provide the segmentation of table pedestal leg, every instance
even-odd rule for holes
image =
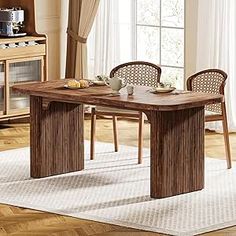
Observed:
[[[151,124],[151,197],[156,198],[163,198],[185,193],[191,192],[203,189],[204,185],[204,107],[195,108],[177,111],[164,112],[160,111],[159,112],[153,111],[147,114]]]
[[[40,97],[31,96],[30,99],[31,123],[30,135],[31,157],[31,177],[38,178],[82,170],[84,167],[84,148],[83,125],[84,120],[83,105],[58,102],[50,102],[46,103],[44,98]]]

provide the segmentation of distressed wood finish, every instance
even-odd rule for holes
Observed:
[[[199,93],[188,91],[178,91],[168,94],[153,94],[148,92],[149,87],[141,86],[136,86],[134,96],[127,96],[126,89],[121,90],[121,95],[114,97],[110,96],[111,92],[112,92],[110,88],[106,86],[92,86],[86,89],[72,90],[63,88],[67,81],[68,80],[57,80],[40,83],[21,85],[14,85],[13,90],[30,95],[40,96],[49,98],[53,100],[76,103],[82,103],[94,105],[113,107],[121,109],[125,109],[139,111],[165,111],[180,110],[203,106],[210,104],[222,102],[223,97],[222,95],[214,94]]]
[[[31,125],[32,171],[31,173],[33,177],[41,177],[53,174],[59,174],[83,169],[83,108],[81,103],[97,105],[103,105],[125,109],[130,109],[145,112],[150,120],[151,126],[151,196],[154,198],[162,198],[199,190],[203,188],[204,182],[204,109],[205,104],[217,103],[222,101],[222,96],[210,94],[188,92],[184,92],[157,95],[147,92],[148,87],[137,87],[135,95],[131,97],[127,96],[123,91],[121,95],[117,97],[109,96],[111,91],[108,87],[91,87],[87,89],[76,90],[69,90],[62,88],[66,81],[54,81],[52,82],[39,83],[32,85],[18,86],[14,86],[14,90],[26,93],[31,95]],[[51,99],[52,103],[48,103]]]
[[[35,178],[39,178],[59,174],[82,170],[84,167],[84,151],[83,128],[83,105],[55,102],[51,102],[46,108],[44,105],[44,99],[40,97],[31,96],[30,99],[31,123],[30,137],[31,149],[31,176]]]
[[[151,197],[156,198],[162,198],[195,191],[203,189],[204,185],[204,107],[194,108],[172,112],[157,112],[153,111],[148,114],[149,120],[151,124],[151,145],[150,143],[151,151]]]

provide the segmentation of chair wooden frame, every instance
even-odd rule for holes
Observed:
[[[90,159],[94,161],[95,151],[95,138],[96,120],[97,116],[111,116],[112,118],[113,124],[113,128],[114,142],[115,152],[118,152],[118,138],[117,121],[117,117],[135,118],[138,119],[139,124],[137,125],[139,126],[138,131],[138,164],[142,164],[143,144],[143,133],[144,119],[144,115],[142,112],[138,112],[137,114],[125,112],[126,113],[119,112],[119,109],[117,112],[105,111],[97,111],[96,108],[92,108],[91,117],[91,138],[90,155]],[[143,67],[144,69],[141,73],[144,73],[146,67],[147,69],[150,67],[154,70],[156,70],[156,78],[150,78],[152,84],[153,82],[154,84],[154,79],[156,84],[161,81],[160,80],[161,74],[161,69],[159,66],[152,63],[141,61],[133,61],[135,62],[130,62],[119,65],[113,69],[110,73],[111,78],[120,73],[119,72],[119,71],[124,70],[122,73],[121,77],[126,77],[125,73],[127,69],[128,70],[132,68],[132,70],[139,67]],[[141,81],[146,83],[142,84],[144,83],[133,83],[135,85],[148,85],[149,81]],[[131,75],[135,77],[135,73]],[[137,75],[138,77],[138,72],[136,71],[137,73],[136,77]],[[142,74],[140,78],[142,79]],[[133,78],[134,80],[137,78]],[[129,78],[128,81],[129,83]]]
[[[232,167],[231,156],[230,148],[229,135],[227,117],[225,101],[223,101],[220,105],[219,107],[221,111],[219,114],[219,109],[216,108],[215,105],[206,106],[206,110],[210,110],[209,109],[217,114],[207,115],[205,118],[205,122],[220,121],[222,121],[224,140],[225,145],[225,149],[227,164],[227,168],[229,169]],[[211,79],[211,81],[214,77],[214,75],[222,77],[222,81],[221,84],[218,89],[218,93],[224,96],[224,92],[225,84],[227,79],[227,75],[224,71],[217,69],[209,69],[198,72],[187,79],[187,89],[192,91],[201,92],[205,92],[198,89],[194,88],[193,84],[196,79],[200,77],[201,77],[202,81],[204,80]],[[210,91],[211,89],[210,87],[207,89],[212,93],[217,93],[216,91]],[[210,86],[211,85],[210,81],[209,83],[205,83],[209,86]]]

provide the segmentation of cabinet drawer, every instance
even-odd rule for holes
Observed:
[[[12,48],[0,49],[0,60],[6,60],[14,58],[21,58],[26,57],[41,56],[46,55],[46,45],[44,44],[41,44],[37,45],[24,47]]]

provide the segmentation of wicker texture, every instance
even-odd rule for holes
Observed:
[[[119,77],[127,79],[127,80],[129,84],[138,85],[144,86],[157,87],[157,83],[160,82],[161,71],[160,67],[154,64],[146,62],[140,61],[134,61],[136,62],[131,62],[123,64],[120,65],[116,67],[111,71],[110,76],[111,78],[115,76],[119,76]]]
[[[224,71],[216,69],[209,69],[200,72],[190,77],[187,81],[187,86],[188,90],[194,91],[197,92],[202,92],[216,94],[220,94],[224,95],[224,92],[225,82],[227,78],[227,74]],[[221,104],[214,104],[212,105],[207,105],[205,109],[205,110],[216,113],[221,114],[222,114],[222,108]]]
[[[161,68],[154,64],[148,62],[140,61],[133,61],[135,62],[130,62],[119,65],[112,70],[109,77],[119,76],[117,77],[125,78],[129,84],[145,86],[156,87],[160,81],[161,73]],[[142,112],[138,112],[130,110],[126,110],[124,115],[124,110],[120,109],[115,109],[115,111],[110,111],[105,107],[100,107],[92,109],[91,128],[91,138],[90,159],[93,160],[95,152],[94,150],[95,142],[94,143],[95,137],[95,132],[96,116],[105,112],[107,116],[110,115],[113,117],[113,129],[114,137],[115,151],[118,151],[117,122],[116,116],[136,117],[139,121],[138,142],[138,164],[142,163],[143,136],[144,116]]]

